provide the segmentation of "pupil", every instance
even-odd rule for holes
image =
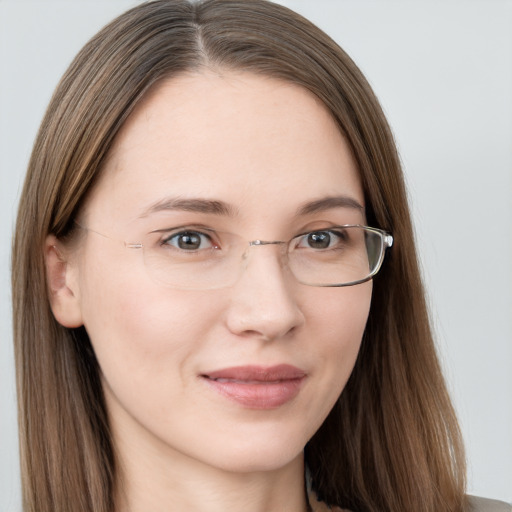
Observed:
[[[331,238],[330,234],[326,232],[318,232],[316,233],[312,233],[308,235],[308,242],[311,247],[321,249],[328,248],[330,244]]]
[[[180,236],[178,240],[178,244],[181,249],[192,250],[198,249],[200,247],[201,239],[197,234],[188,233]]]

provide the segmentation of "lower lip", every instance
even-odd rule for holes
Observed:
[[[203,377],[207,384],[216,391],[222,395],[245,407],[253,409],[275,409],[287,403],[297,396],[304,380],[304,377],[273,382],[265,382],[223,381],[216,381],[207,377]]]

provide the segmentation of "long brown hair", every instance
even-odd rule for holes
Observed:
[[[328,108],[350,145],[359,168],[366,198],[368,223],[392,232],[396,242],[374,284],[371,309],[358,360],[347,386],[327,419],[304,449],[314,489],[324,501],[357,511],[462,511],[465,473],[462,445],[455,415],[449,400],[434,347],[415,250],[413,233],[402,174],[393,137],[377,100],[358,68],[337,44],[307,20],[285,8],[263,0],[209,0],[195,4],[182,0],[158,0],[142,4],[119,17],[97,34],[76,57],[56,89],[37,136],[20,203],[13,249],[13,276],[14,326],[24,510],[30,512],[112,512],[116,465],[96,360],[84,328],[68,329],[58,324],[50,311],[43,253],[46,236],[51,233],[60,238],[72,237],[72,224],[99,172],[120,127],[143,96],[157,81],[206,66],[244,70],[292,82],[312,91]]]

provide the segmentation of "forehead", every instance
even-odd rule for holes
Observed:
[[[329,112],[313,94],[294,84],[249,73],[227,72],[222,74],[206,71],[180,76],[158,84],[137,107],[119,133],[99,181],[88,204],[88,215],[100,215],[104,218],[130,220],[139,216],[152,204],[169,196],[184,198],[200,197],[227,202],[243,215],[266,212],[279,215],[295,209],[298,204],[328,196],[347,195],[363,204],[363,197],[359,176],[350,150]]]

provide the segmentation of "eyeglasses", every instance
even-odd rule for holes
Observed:
[[[380,229],[358,225],[342,225],[302,233],[286,241],[247,240],[237,235],[199,226],[189,226],[150,232],[141,242],[123,243],[127,249],[142,250],[148,274],[156,281],[170,287],[181,289],[217,289],[234,285],[247,265],[251,247],[271,245],[278,248],[283,268],[288,268],[298,282],[308,286],[325,287],[340,287],[356,285],[367,281],[377,274],[382,265],[386,250],[394,244],[392,235]],[[112,240],[106,235],[78,224],[80,228]]]

